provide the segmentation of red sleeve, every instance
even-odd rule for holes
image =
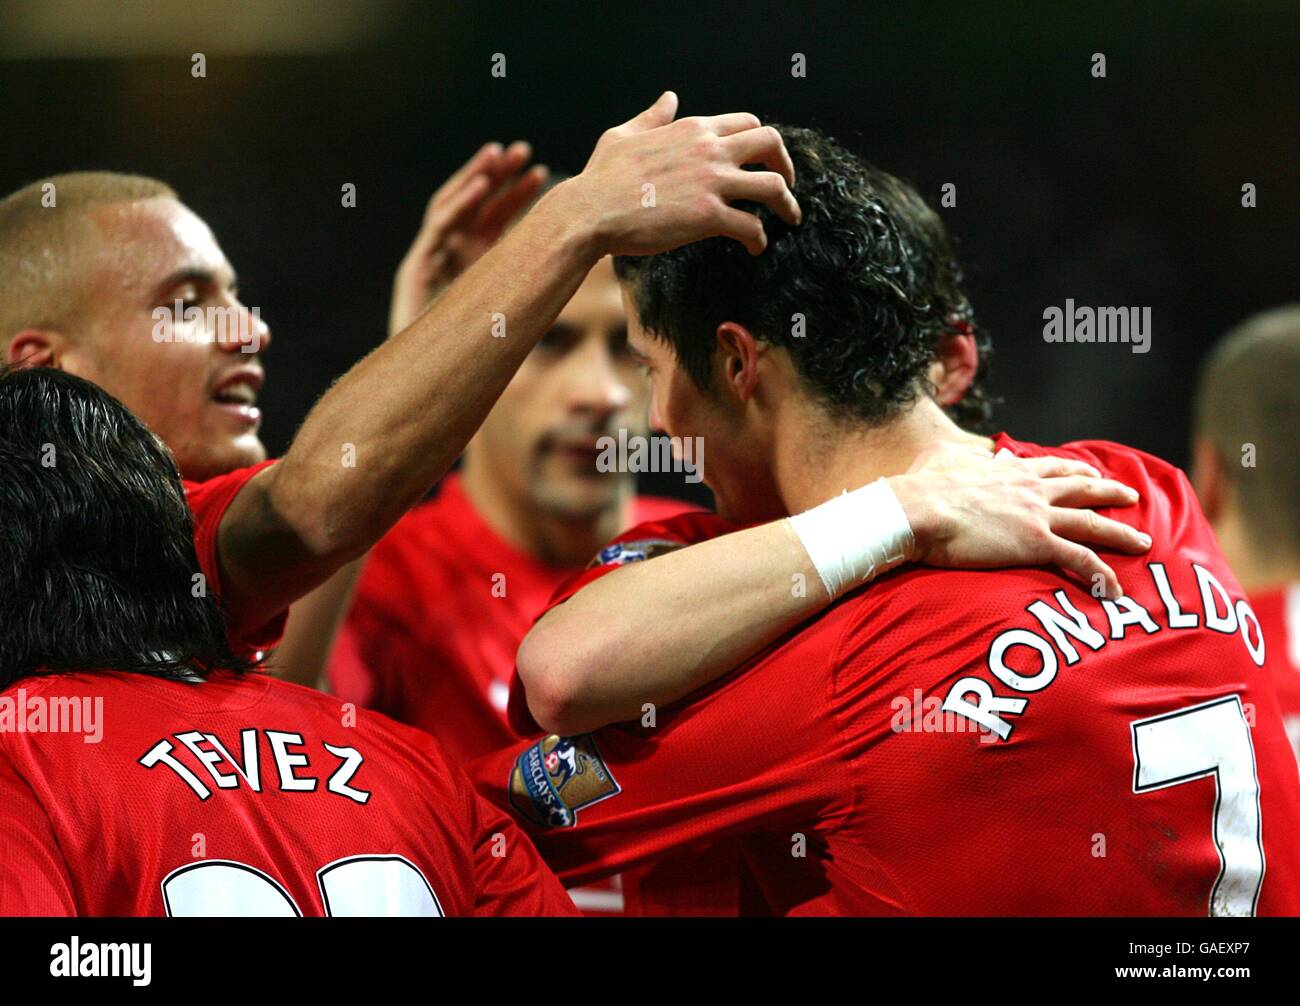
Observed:
[[[595,556],[586,568],[560,586],[537,619],[553,608],[567,601],[592,582],[630,563],[644,560],[741,529],[710,512],[692,511],[660,520],[643,523],[619,535]],[[525,692],[517,671],[512,676],[506,716],[515,733],[526,736],[543,732],[528,710]]]
[[[194,526],[194,542],[199,564],[216,600],[221,604],[223,588],[218,550],[218,533],[221,522],[230,504],[251,478],[275,462],[268,460],[257,465],[237,470],[200,483],[185,482],[184,487]],[[261,624],[253,627],[231,625],[231,643],[237,651],[244,652],[273,649],[282,638],[288,611],[286,609]]]
[[[12,766],[6,757],[0,754],[0,917],[21,916],[74,916],[78,914],[68,872],[48,817],[26,781]]]
[[[621,723],[590,734],[565,739],[552,735],[482,757],[470,764],[470,776],[483,793],[521,819],[543,856],[566,885],[586,883],[702,842],[715,841],[725,836],[790,827],[791,833],[815,829],[846,768],[830,710],[829,673],[819,677],[810,652],[796,645],[769,656],[757,667],[736,672],[683,707],[659,710],[655,727]]]
[[[468,800],[472,802],[470,816],[474,829],[473,833],[477,898],[473,914],[477,916],[577,916],[581,914],[557,877],[545,863],[529,838],[507,815],[475,792],[466,779],[465,786]]]

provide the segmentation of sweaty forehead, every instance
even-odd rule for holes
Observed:
[[[90,215],[97,235],[96,274],[119,287],[152,289],[177,273],[186,270],[209,272],[224,281],[230,274],[230,266],[207,224],[184,205],[168,196],[125,203],[118,203],[96,208]]]

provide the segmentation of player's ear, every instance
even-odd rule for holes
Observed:
[[[1228,506],[1231,490],[1227,469],[1212,441],[1207,438],[1199,436],[1194,439],[1191,481],[1206,518],[1213,524],[1222,518]]]
[[[949,407],[961,401],[974,381],[979,365],[978,352],[974,335],[968,331],[949,331],[941,337],[934,362],[930,365],[929,378],[935,390],[935,400],[940,406]]]
[[[5,363],[10,366],[57,367],[66,340],[60,333],[48,330],[36,329],[22,329],[10,339],[6,348]]]
[[[748,401],[753,395],[758,383],[758,361],[763,351],[763,346],[746,327],[734,322],[725,322],[718,326],[716,333],[717,346],[721,357],[723,383],[741,402]]]

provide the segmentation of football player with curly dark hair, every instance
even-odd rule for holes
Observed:
[[[1122,445],[1089,440],[1053,448],[968,432],[946,414],[945,375],[974,376],[978,338],[944,226],[913,189],[810,129],[783,129],[803,219],[784,227],[764,215],[770,241],[761,256],[743,258],[712,239],[618,267],[629,312],[629,343],[650,374],[652,425],[682,442],[693,437],[720,512],[688,515],[629,531],[559,597],[520,646],[513,710],[521,727],[529,714],[553,734],[480,761],[475,780],[524,820],[562,879],[577,883],[687,849],[731,842],[757,884],[751,910],[777,914],[1063,915],[1294,914],[1300,911],[1300,781],[1264,661],[1260,622],[1235,581],[1185,476],[1170,464]],[[940,529],[955,526],[963,508],[952,495],[915,493],[916,467],[936,461],[986,469],[990,514],[1042,518],[1019,536],[1029,568],[949,569],[934,566],[998,564]],[[1137,489],[1137,503],[1110,516],[1061,507],[1098,473]],[[1033,465],[1053,466],[1060,478],[1026,479]],[[895,537],[864,538],[868,527],[898,529]],[[911,532],[914,515],[931,527],[925,541]],[[565,772],[570,762],[584,766],[581,785]]]

